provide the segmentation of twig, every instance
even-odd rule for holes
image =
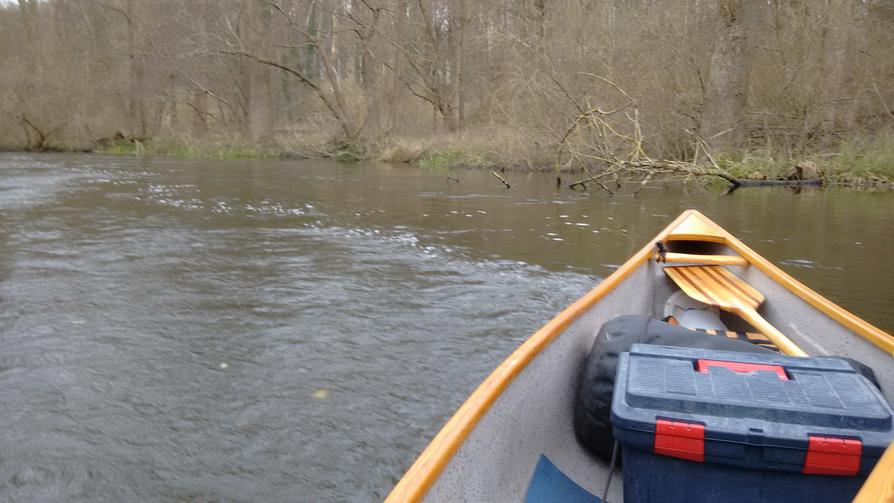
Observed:
[[[492,170],[491,173],[492,175],[502,182],[506,189],[512,188],[511,187],[511,185],[500,175],[495,171]]]
[[[573,150],[569,149],[573,157],[581,166],[589,178],[581,181],[575,182],[569,185],[569,189],[576,190],[574,186],[581,186],[584,190],[588,189],[586,184],[592,182],[597,184],[611,196],[616,195],[602,183],[597,179],[600,177],[605,176],[608,172],[601,173],[598,177],[593,175],[585,163],[580,158],[579,154]]]
[[[640,178],[640,185],[632,195],[636,195],[658,175],[664,175],[661,179],[666,180],[667,176],[680,175],[685,179],[690,177],[713,176],[724,179],[734,187],[743,186],[743,181],[737,179],[724,170],[712,155],[707,142],[694,133],[695,152],[692,162],[651,158],[646,151],[648,144],[644,137],[639,119],[639,109],[636,101],[623,89],[612,81],[597,75],[581,72],[585,75],[595,78],[614,89],[625,98],[626,103],[619,107],[608,111],[592,106],[589,99],[585,100],[587,108],[573,119],[561,137],[556,152],[555,166],[558,172],[564,149],[583,167],[588,176],[569,185],[572,190],[579,188],[587,189],[587,183],[596,183],[610,194],[615,194],[598,180],[612,174],[617,184],[618,175],[633,174]],[[586,166],[594,162],[607,166],[607,170],[595,177]],[[704,166],[698,163],[700,150],[708,162]]]
[[[653,172],[650,172],[644,177],[639,186],[633,193],[633,194],[635,198],[651,179],[653,175]]]
[[[875,93],[883,107],[890,117],[894,118],[894,114],[882,96],[876,82],[872,83]]]
[[[577,181],[570,184],[569,188],[576,191],[575,187],[579,186],[586,190],[587,187],[586,183],[595,183],[598,185],[610,195],[613,196],[616,194],[609,189],[595,177],[590,177],[590,178]]]

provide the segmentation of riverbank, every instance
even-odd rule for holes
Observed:
[[[261,144],[255,144],[236,137],[224,137],[204,140],[165,138],[139,140],[120,138],[97,142],[94,148],[52,148],[45,151],[91,152],[118,155],[151,156],[160,155],[187,158],[242,159],[332,159],[345,163],[364,161],[410,164],[426,170],[442,170],[459,168],[482,169],[497,169],[503,172],[559,171],[565,173],[583,172],[579,164],[567,160],[556,167],[555,146],[525,139],[504,131],[480,131],[413,138],[406,137],[383,140],[369,140],[351,145],[336,145],[321,139],[295,138],[276,138]],[[830,151],[796,154],[759,149],[744,151],[737,155],[716,157],[708,168],[717,168],[739,180],[779,180],[791,177],[796,169],[806,167],[808,175],[803,178],[819,178],[824,185],[869,188],[894,189],[894,131],[885,131],[872,136],[846,140]]]

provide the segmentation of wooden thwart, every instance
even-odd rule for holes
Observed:
[[[668,252],[656,257],[660,262],[670,263],[708,265],[746,266],[749,264],[746,259],[733,255],[709,255],[691,254]]]
[[[765,300],[765,296],[739,278],[720,266],[674,266],[664,268],[665,273],[689,296],[703,303],[714,306],[741,317],[770,339],[779,350],[788,355],[799,356],[808,356],[805,352],[758,314],[756,310]]]

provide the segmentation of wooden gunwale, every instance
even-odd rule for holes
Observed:
[[[889,503],[894,501],[894,442],[892,442],[878,462],[875,467],[866,480],[852,503]]]

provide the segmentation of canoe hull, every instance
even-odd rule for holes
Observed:
[[[892,352],[894,338],[828,301],[782,272],[700,213],[691,210],[684,213],[607,279],[535,333],[489,376],[451,418],[390,494],[387,501],[521,501],[545,459],[562,475],[591,494],[601,494],[609,474],[609,467],[582,449],[573,432],[573,411],[578,377],[598,331],[604,322],[625,313],[661,317],[665,300],[678,289],[653,259],[654,242],[666,242],[673,252],[739,254],[750,264],[728,268],[768,298],[760,314],[809,354],[850,356],[874,368],[889,401],[894,402],[894,378]],[[622,498],[621,474],[615,473],[608,497],[616,502]],[[724,314],[723,321],[733,330],[748,330],[743,320]]]

